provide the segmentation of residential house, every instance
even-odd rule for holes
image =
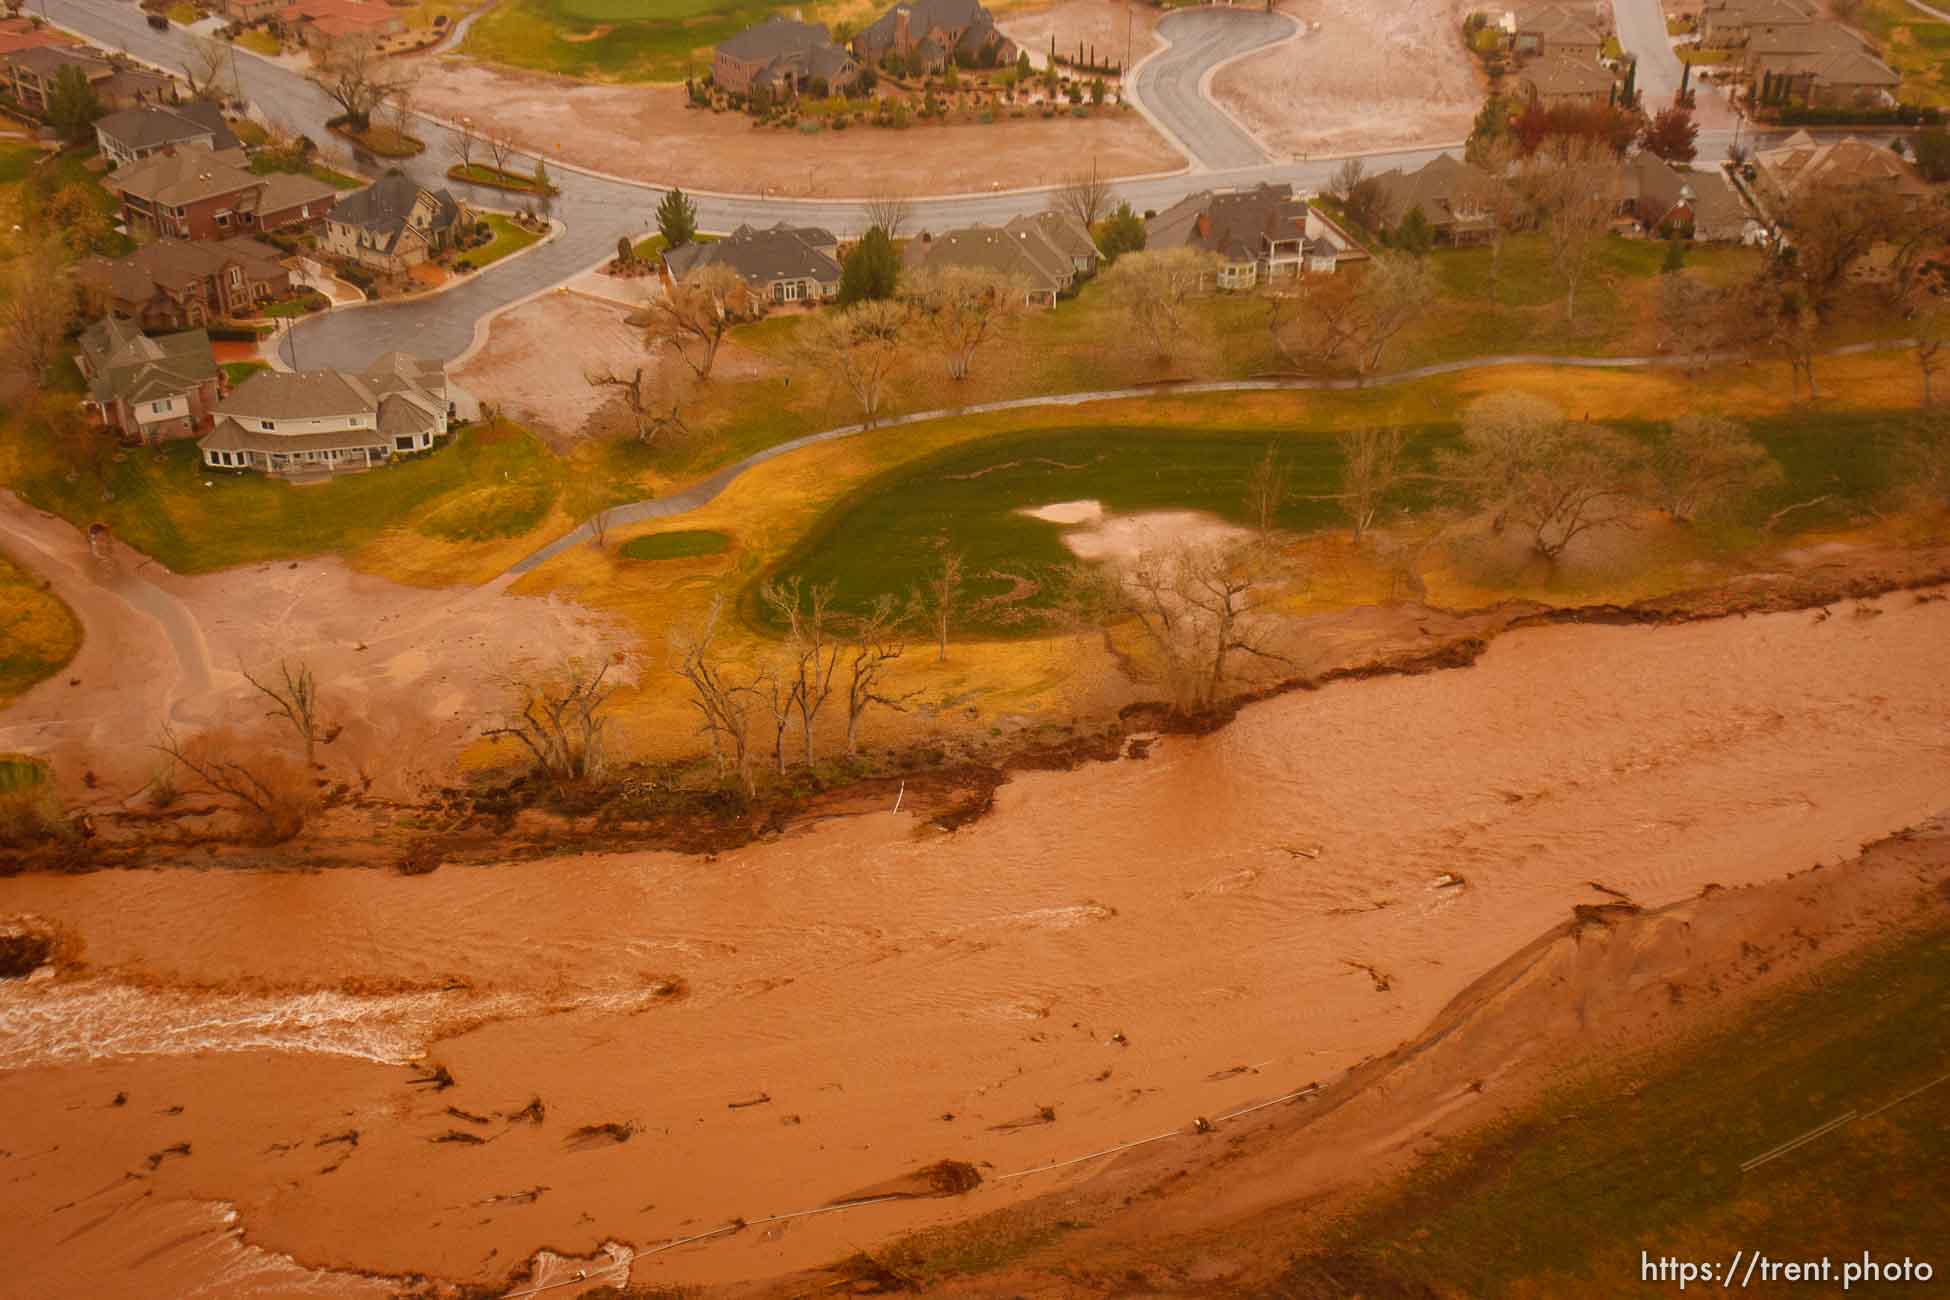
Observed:
[[[1889,200],[1913,209],[1930,195],[1930,188],[1890,149],[1850,136],[1837,140],[1818,140],[1806,131],[1797,131],[1778,147],[1756,151],[1753,160],[1756,187],[1762,200],[1778,208],[1794,202],[1809,187],[1858,187],[1883,191]]]
[[[1681,171],[1653,154],[1641,153],[1621,164],[1617,183],[1621,212],[1632,218],[1639,234],[1662,237],[1687,236],[1699,242],[1756,242],[1764,228],[1724,173],[1717,168],[1701,171]]]
[[[241,144],[229,128],[218,105],[200,101],[172,106],[146,106],[121,110],[99,119],[94,126],[101,153],[118,166],[133,163],[171,147],[194,147],[212,151],[240,149]]]
[[[1525,65],[1519,73],[1519,84],[1525,97],[1548,108],[1582,104],[1605,104],[1611,102],[1614,92],[1614,77],[1610,71],[1597,64],[1555,55],[1547,55]]]
[[[107,426],[118,430],[124,438],[154,445],[171,438],[187,437],[208,426],[219,395],[220,375],[207,334],[200,329],[150,339],[134,324],[109,315],[82,332],[75,362],[87,386],[85,402]]]
[[[1096,249],[1082,228],[1076,219],[1052,212],[1016,218],[1003,227],[977,226],[948,231],[938,236],[924,235],[906,245],[905,263],[912,270],[940,271],[958,267],[991,272],[1015,278],[1022,286],[1026,306],[1054,308],[1059,298],[1071,292],[1080,278],[1095,271]],[[1083,255],[1080,244],[1089,244],[1089,256]]]
[[[331,186],[304,175],[275,173],[259,176],[249,171],[242,151],[170,147],[106,176],[104,185],[121,196],[125,218],[131,229],[144,228],[158,235],[194,240],[214,240],[301,225],[325,218],[337,193]]]
[[[727,238],[707,243],[689,243],[663,253],[662,274],[667,286],[679,282],[693,270],[708,265],[725,265],[734,271],[756,295],[768,303],[820,302],[837,296],[841,272],[836,238],[821,228],[795,227],[781,223],[765,230],[742,225]]]
[[[62,37],[44,26],[37,27],[31,18],[25,15],[0,19],[0,57],[27,49],[46,46],[58,46],[65,43]]]
[[[37,45],[0,55],[0,88],[24,108],[37,113],[46,113],[54,84],[63,68],[76,67],[86,79],[105,109],[114,110],[152,103],[173,102],[176,96],[174,83],[169,77],[78,51],[73,46]]]
[[[1511,52],[1522,58],[1561,56],[1591,63],[1598,62],[1604,43],[1605,31],[1592,5],[1575,3],[1546,3],[1504,12],[1500,24]]]
[[[426,451],[449,432],[453,397],[443,364],[392,351],[361,372],[330,370],[298,372],[260,371],[243,382],[216,406],[214,428],[198,441],[206,467],[250,469],[277,474],[354,471],[385,463],[391,455]]]
[[[999,31],[989,10],[977,0],[914,0],[895,4],[853,39],[851,49],[862,63],[878,66],[890,55],[898,56],[910,72],[937,72],[952,60],[961,67],[994,66],[1015,62],[1019,51],[1015,43]]]
[[[1371,200],[1375,223],[1383,231],[1393,231],[1413,211],[1419,209],[1438,245],[1465,246],[1487,241],[1495,235],[1494,223],[1483,201],[1491,181],[1487,173],[1445,152],[1411,172],[1398,168],[1364,179],[1362,197]]]
[[[326,222],[326,251],[378,270],[398,273],[452,247],[459,232],[472,219],[448,189],[428,190],[395,168],[372,185],[338,199]]]
[[[195,242],[166,238],[141,246],[124,259],[86,258],[75,267],[75,281],[91,299],[116,316],[131,318],[145,329],[181,329],[210,324],[220,319],[248,313],[260,304],[286,297],[293,292],[293,278],[277,250],[244,236],[222,240]]]
[[[1217,254],[1222,263],[1217,278],[1219,288],[1240,289],[1307,272],[1333,273],[1342,255],[1354,250],[1353,241],[1321,212],[1294,195],[1291,184],[1263,183],[1252,188],[1194,193],[1146,222],[1146,249],[1193,248]]]
[[[404,33],[405,25],[398,11],[383,3],[367,3],[362,0],[298,0],[287,4],[279,11],[277,22],[283,34],[303,44],[316,60],[328,57],[350,46],[377,46],[386,38]]]
[[[776,13],[762,23],[747,28],[715,47],[712,77],[716,85],[731,94],[749,95],[760,88],[778,98],[794,98],[804,89],[817,96],[841,91],[855,82],[861,69],[846,50],[834,44],[826,28],[821,24],[796,22]]]
[[[287,0],[220,0],[219,9],[233,24],[248,27],[276,16],[285,6]]]
[[[1700,43],[1704,48],[1735,48],[1747,45],[1756,36],[1765,36],[1789,28],[1808,25],[1818,20],[1819,12],[1816,0],[1707,0],[1701,10],[1699,27]]]
[[[1805,104],[1862,107],[1892,104],[1901,76],[1849,29],[1837,23],[1823,21],[1791,26],[1754,34],[1741,52],[1743,67],[1757,83],[1787,82],[1786,100]]]

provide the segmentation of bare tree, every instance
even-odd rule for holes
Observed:
[[[1354,541],[1358,544],[1367,532],[1374,527],[1388,498],[1406,476],[1404,460],[1405,434],[1399,428],[1361,427],[1342,432],[1336,437],[1343,459],[1341,490],[1337,499],[1353,526]]]
[[[1444,472],[1476,506],[1529,529],[1536,553],[1553,563],[1576,538],[1595,528],[1622,523],[1630,517],[1640,449],[1632,440],[1601,426],[1568,422],[1549,402],[1507,392],[1478,400],[1465,412],[1462,448],[1443,457]]]
[[[675,349],[701,382],[708,381],[725,336],[735,325],[761,318],[766,305],[731,267],[716,263],[695,267],[656,302],[660,328],[672,339]]]
[[[599,777],[605,764],[604,741],[607,721],[601,714],[616,688],[606,680],[615,662],[607,658],[595,665],[571,659],[545,678],[516,681],[518,704],[504,725],[483,730],[486,738],[513,737],[529,751],[539,772],[553,780],[572,781]]]
[[[975,268],[955,267],[940,271],[921,271],[906,277],[901,290],[922,330],[943,352],[950,378],[959,382],[968,377],[976,350],[1014,325],[1025,314],[1027,286],[1018,276]]]
[[[1128,323],[1133,332],[1149,343],[1153,358],[1167,359],[1184,345],[1191,304],[1214,281],[1220,263],[1217,255],[1183,247],[1164,250],[1147,250],[1123,254],[1102,276],[1103,293],[1117,313]]]
[[[849,392],[862,412],[864,427],[871,429],[877,425],[890,382],[900,363],[907,325],[906,307],[893,301],[866,301],[842,310],[825,310],[809,317],[799,334],[798,350],[803,360],[814,369],[831,377]]]
[[[1405,327],[1422,316],[1437,295],[1433,272],[1424,260],[1399,253],[1381,252],[1374,257],[1360,279],[1355,297],[1359,365],[1362,374],[1374,374],[1388,345]]]
[[[1050,209],[1075,220],[1090,230],[1112,207],[1113,190],[1110,180],[1103,175],[1094,156],[1087,167],[1067,174],[1050,196]]]
[[[450,128],[448,135],[450,153],[462,168],[470,168],[473,164],[473,157],[480,144],[480,135],[470,122],[463,121]]]
[[[1362,159],[1351,156],[1335,170],[1330,181],[1329,192],[1335,199],[1346,205],[1353,193],[1362,183],[1365,177],[1365,165]]]
[[[184,72],[192,97],[197,100],[220,101],[226,98],[221,82],[234,66],[234,56],[230,47],[208,36],[192,34],[188,37],[184,60]]]
[[[1498,137],[1485,146],[1480,163],[1484,178],[1468,194],[1470,202],[1488,224],[1490,259],[1487,293],[1492,311],[1498,304],[1502,253],[1508,236],[1525,225],[1530,212],[1530,200],[1512,177],[1519,166],[1517,143],[1508,135]]]
[[[1903,472],[1901,479],[1906,492],[1927,506],[1938,508],[1950,507],[1950,422],[1940,414],[1933,413],[1912,423],[1899,449],[1898,462]]]
[[[1824,184],[1816,179],[1798,187],[1781,214],[1792,256],[1788,270],[1804,289],[1808,301],[1817,313],[1827,313],[1851,269],[1883,240],[1899,233],[1900,209],[1880,187],[1865,183]]]
[[[1783,480],[1782,470],[1772,457],[1735,422],[1712,414],[1686,414],[1654,434],[1646,463],[1646,476],[1653,502],[1676,523],[1688,523]]]
[[[794,718],[798,700],[798,677],[786,667],[783,657],[765,666],[747,689],[748,695],[764,705],[773,728],[772,751],[777,773],[782,776],[786,773],[785,739]]]
[[[1942,353],[1946,343],[1950,343],[1950,309],[1933,297],[1918,309],[1912,320],[1912,334],[1915,340],[1914,353],[1921,380],[1921,405],[1928,407],[1934,404],[1933,378],[1942,363]]]
[[[1438,291],[1433,273],[1425,260],[1401,252],[1379,252],[1365,268],[1334,276],[1306,277],[1286,290],[1267,292],[1262,299],[1268,306],[1268,330],[1274,350],[1294,368],[1351,366],[1361,375],[1375,372],[1393,339],[1424,314]]]
[[[1245,501],[1248,515],[1253,521],[1262,540],[1268,539],[1278,526],[1278,516],[1286,500],[1289,480],[1288,467],[1280,458],[1276,447],[1269,443],[1262,457],[1249,473]]]
[[[329,97],[338,103],[355,131],[363,131],[370,127],[372,113],[411,80],[398,66],[389,64],[378,54],[370,40],[347,40],[333,43],[329,53],[319,61],[313,77]]]
[[[909,696],[891,696],[884,692],[884,678],[893,663],[903,656],[905,645],[899,631],[903,620],[892,595],[881,595],[865,615],[853,620],[848,636],[849,671],[846,703],[845,750],[850,755],[856,752],[858,724],[867,710],[875,704],[900,710]]]
[[[831,605],[834,589],[831,583],[806,586],[796,576],[782,581],[768,582],[761,587],[760,596],[786,630],[782,677],[791,706],[797,711],[804,749],[804,760],[810,768],[815,759],[815,729],[818,717],[831,694],[842,650],[836,631],[837,616]]]
[[[910,592],[909,609],[912,616],[929,628],[937,644],[937,662],[944,662],[953,623],[958,619],[965,603],[964,580],[964,554],[944,550],[939,563],[926,579]]]
[[[511,161],[517,147],[515,137],[504,128],[497,125],[483,129],[480,135],[480,142],[488,151],[492,167],[496,172],[508,174]]]
[[[402,143],[411,138],[410,128],[413,114],[413,106],[417,96],[418,84],[417,72],[409,72],[401,76],[386,101],[394,130]]]
[[[1718,324],[1724,321],[1720,290],[1682,271],[1659,276],[1655,303],[1662,344],[1683,358],[1685,373],[1694,374],[1711,359],[1721,334]]]
[[[714,646],[723,612],[723,597],[715,595],[704,617],[693,630],[674,635],[672,645],[677,661],[674,671],[690,686],[692,706],[700,713],[700,728],[709,738],[719,777],[734,772],[750,793],[755,793],[755,775],[751,763],[751,741],[753,692],[750,686],[733,683]],[[777,753],[782,768],[782,728]]]
[[[1132,621],[1139,629],[1177,708],[1187,712],[1203,711],[1218,700],[1240,656],[1283,663],[1285,659],[1266,645],[1270,624],[1265,611],[1277,588],[1265,548],[1250,545],[1214,546],[1187,545],[1144,553],[1124,567],[1096,575],[1097,594],[1090,598],[1100,617]]]
[[[273,760],[254,760],[237,757],[244,744],[226,731],[204,732],[184,742],[166,725],[155,748],[171,761],[172,767],[188,772],[207,793],[232,802],[254,827],[260,842],[281,843],[296,837],[303,829],[312,805],[301,776]]]
[[[685,435],[690,432],[681,415],[681,401],[673,399],[666,412],[653,403],[647,387],[644,367],[639,366],[627,375],[611,369],[585,372],[585,381],[592,387],[614,389],[632,421],[636,440],[645,445],[652,445],[662,436],[672,434]]]
[[[891,240],[898,238],[902,227],[912,217],[913,207],[908,199],[883,191],[870,196],[861,207],[867,229],[879,229]]]
[[[1800,398],[1804,387],[1809,400],[1821,397],[1814,365],[1821,343],[1820,311],[1814,292],[1803,280],[1780,274],[1778,268],[1766,268],[1726,296],[1721,318],[1732,336],[1779,356],[1790,365],[1791,397]]]
[[[316,749],[326,728],[320,718],[317,685],[313,672],[303,660],[295,664],[282,660],[278,664],[281,682],[265,681],[240,666],[240,670],[249,684],[271,701],[275,707],[266,715],[274,719],[282,718],[293,728],[303,746],[305,767],[308,772],[317,770]],[[325,739],[337,734],[334,730]]]
[[[1585,277],[1592,253],[1607,232],[1616,210],[1611,186],[1616,169],[1616,157],[1604,142],[1584,137],[1560,137],[1542,159],[1533,179],[1554,266],[1565,287],[1565,314],[1567,323],[1574,323],[1577,292]]]
[[[68,253],[59,231],[47,230],[28,236],[22,253],[0,271],[0,345],[9,361],[29,387],[37,387],[56,356],[75,314],[75,292],[67,276]]]

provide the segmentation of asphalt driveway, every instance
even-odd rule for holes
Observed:
[[[1143,111],[1191,156],[1196,170],[1213,171],[1262,165],[1272,160],[1259,143],[1205,93],[1205,79],[1221,64],[1295,34],[1297,21],[1282,14],[1227,7],[1180,10],[1161,20],[1156,31],[1169,46],[1144,61],[1137,71],[1133,97]]]

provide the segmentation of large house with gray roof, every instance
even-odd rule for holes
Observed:
[[[665,283],[672,286],[700,267],[720,264],[731,269],[764,302],[774,304],[827,301],[837,296],[841,274],[837,242],[832,233],[820,228],[791,226],[783,222],[764,230],[743,225],[723,240],[688,243],[664,252],[662,262]]]
[[[1356,191],[1369,207],[1378,231],[1393,232],[1412,211],[1420,211],[1438,245],[1465,246],[1488,241],[1496,231],[1485,204],[1490,177],[1480,169],[1445,152],[1413,171],[1396,168],[1364,179]]]
[[[1345,256],[1363,255],[1350,237],[1304,199],[1296,197],[1290,184],[1263,183],[1252,188],[1194,193],[1146,222],[1146,249],[1192,248],[1216,254],[1221,261],[1216,280],[1221,289],[1249,289],[1258,284],[1307,272],[1333,273]]]
[[[862,63],[877,66],[890,63],[889,55],[899,58],[903,70],[914,75],[942,70],[950,61],[965,67],[991,67],[1015,62],[1019,47],[998,29],[988,9],[977,0],[901,0],[853,38],[851,49]]]
[[[220,389],[220,375],[207,334],[201,329],[152,338],[144,335],[138,326],[109,315],[82,332],[74,361],[87,386],[83,404],[126,439],[153,445],[172,438],[186,437],[208,426]]]
[[[715,47],[712,81],[729,94],[746,95],[762,90],[777,98],[793,98],[803,91],[816,95],[836,93],[850,87],[859,77],[860,67],[846,50],[833,42],[826,28],[820,24],[796,22],[776,13],[763,22],[747,28]]]
[[[294,281],[278,250],[245,236],[222,240],[195,242],[164,238],[141,246],[124,258],[89,257],[76,265],[73,278],[89,300],[116,315],[133,319],[145,329],[185,329],[252,312],[260,304],[290,295]]]
[[[222,469],[249,469],[281,475],[357,471],[385,464],[392,455],[424,452],[448,432],[453,397],[443,364],[392,351],[361,372],[329,370],[298,372],[262,371],[250,377],[216,407],[214,429],[198,441],[206,467]]]
[[[95,122],[96,138],[102,154],[118,166],[131,164],[172,147],[194,147],[212,151],[240,149],[240,142],[225,122],[220,106],[202,101],[174,106],[143,106],[112,113]]]
[[[905,265],[912,270],[937,272],[952,269],[978,270],[1010,277],[1021,285],[1026,305],[1050,308],[1073,290],[1079,280],[1095,272],[1098,258],[1094,242],[1076,219],[1053,211],[1016,217],[1005,226],[972,226],[910,241],[905,250]]]
[[[328,252],[378,270],[397,273],[422,263],[450,247],[471,218],[448,189],[427,190],[396,168],[370,186],[339,199],[326,219],[324,247]]]

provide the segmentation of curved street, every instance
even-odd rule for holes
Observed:
[[[561,236],[452,289],[422,298],[321,314],[301,321],[291,333],[303,367],[361,368],[384,351],[396,349],[449,360],[471,347],[478,324],[507,306],[559,284],[610,257],[620,236],[639,237],[651,231],[665,187],[585,172],[551,160],[551,176],[560,189],[551,211],[566,227]],[[183,29],[153,30],[140,9],[124,0],[43,0],[50,21],[111,49],[180,73],[190,45]],[[1270,163],[1254,144],[1254,161],[1216,170],[1119,181],[1115,194],[1140,210],[1162,209],[1194,191],[1277,181],[1303,191],[1324,189],[1342,160],[1320,157],[1299,163]],[[318,140],[330,138],[324,124],[338,108],[309,78],[239,49],[234,58],[241,94],[269,118]],[[716,232],[782,221],[821,225],[845,235],[865,225],[861,203],[847,200],[787,199],[694,192],[701,228]],[[1048,188],[918,199],[912,203],[913,228],[938,230],[977,223],[996,223],[1046,207]],[[445,126],[421,115],[420,125],[430,149],[418,158],[392,164],[355,152],[357,167],[373,175],[394,165],[430,187],[448,186],[469,202],[493,208],[510,202],[500,191],[446,181]],[[1414,169],[1444,150],[1439,148],[1417,148],[1367,158],[1369,173],[1399,166]],[[1729,134],[1703,131],[1698,145],[1703,163],[1723,158]],[[1187,42],[1222,60],[1239,50],[1210,34]],[[1229,25],[1248,15],[1233,11],[1220,20]],[[512,166],[532,167],[532,157],[517,157]],[[1187,11],[1170,22],[1209,11]]]
[[[1158,24],[1157,35],[1169,45],[1142,61],[1136,69],[1133,99],[1148,118],[1193,159],[1197,171],[1221,171],[1271,162],[1269,154],[1234,118],[1206,94],[1206,80],[1222,64],[1293,36],[1300,25],[1287,15],[1258,10],[1214,7],[1182,10],[1168,15]]]

